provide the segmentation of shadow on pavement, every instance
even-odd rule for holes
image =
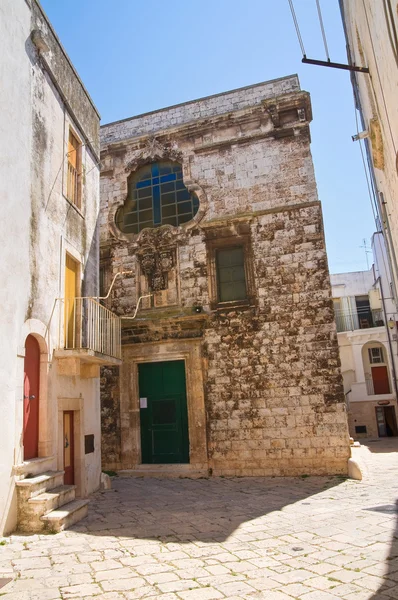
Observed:
[[[394,598],[398,598],[398,585],[398,499],[395,504],[376,507],[375,510],[381,511],[385,514],[396,514],[396,527],[391,542],[389,554],[386,560],[384,578],[386,579],[386,583],[381,585],[380,587],[373,596],[369,596],[369,600],[391,600]]]
[[[360,440],[361,445],[365,446],[373,453],[385,453],[398,452],[398,437],[393,437],[389,438],[381,438],[366,440]]]
[[[281,527],[288,528],[289,522],[297,524],[297,519],[304,519],[321,509],[321,498],[316,495],[338,485],[344,480],[338,477],[278,478],[249,478],[186,479],[124,478],[114,478],[112,484],[114,491],[99,493],[93,498],[87,518],[72,529],[99,536],[119,536],[167,542],[189,543],[193,542],[216,543],[225,541],[241,524],[279,510]],[[270,527],[270,533],[275,531],[275,522]]]

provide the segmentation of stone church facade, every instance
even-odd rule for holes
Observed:
[[[350,453],[347,423],[321,213],[310,150],[311,103],[308,92],[301,91],[297,76],[290,76],[179,105],[103,126],[101,134],[101,278],[104,295],[119,272],[106,305],[122,318],[122,366],[103,367],[101,382],[102,420],[103,469],[191,476],[208,475],[253,475],[345,474]]]

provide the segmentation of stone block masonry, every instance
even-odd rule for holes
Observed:
[[[131,271],[117,281],[108,306],[120,315],[131,317],[139,297],[152,292],[152,299],[145,298],[135,320],[123,321],[124,363],[119,374],[109,369],[103,374],[103,467],[114,469],[142,469],[143,410],[140,406],[139,365],[144,362],[185,360],[190,461],[186,471],[205,467],[215,475],[253,475],[346,474],[350,449],[321,213],[310,151],[309,123],[312,118],[309,94],[300,90],[296,75],[199,100],[102,127],[102,188],[101,230],[102,276],[106,287],[118,271]],[[162,224],[136,233],[121,231],[114,220],[118,209],[126,204],[131,188],[143,169],[154,163],[181,165],[185,186],[199,200],[199,210],[188,222],[175,226]],[[226,302],[220,301],[219,251],[239,248],[244,258],[245,297]],[[163,276],[154,277],[155,263]]]

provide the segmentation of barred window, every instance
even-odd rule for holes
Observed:
[[[118,227],[123,233],[137,233],[146,228],[152,228],[167,224],[175,227],[191,220],[199,209],[199,202],[196,196],[189,192],[183,181],[181,165],[171,162],[155,162],[140,169],[128,179],[128,196],[124,205],[118,209],[115,220]]]

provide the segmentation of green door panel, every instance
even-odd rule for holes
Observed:
[[[146,408],[140,408],[142,464],[189,463],[189,449],[187,408],[185,374],[185,361],[168,361],[166,362],[145,363],[139,365],[139,390],[140,398],[146,398]]]

